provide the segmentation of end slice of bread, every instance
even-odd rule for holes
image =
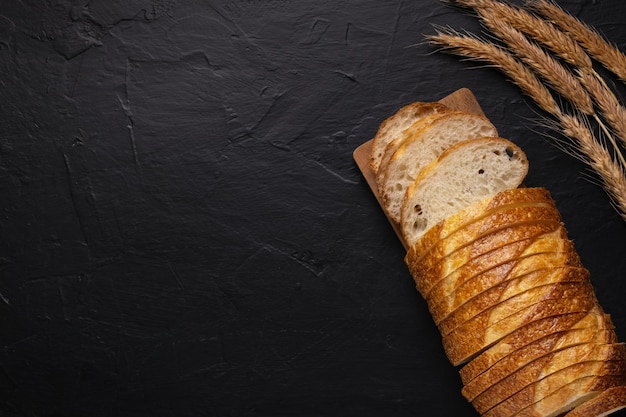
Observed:
[[[442,104],[434,102],[416,102],[407,105],[398,110],[396,113],[384,121],[380,126],[372,142],[372,149],[370,159],[370,167],[374,173],[378,172],[387,145],[400,135],[410,126],[417,121],[431,114],[445,111],[448,108]]]
[[[523,181],[528,171],[528,161],[523,151],[510,141],[503,138],[485,137],[460,142],[447,149],[434,161],[424,168],[406,191],[401,210],[401,228],[405,241],[409,247],[433,226],[464,208],[507,189],[517,188]]]

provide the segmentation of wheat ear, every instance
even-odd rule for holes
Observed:
[[[455,0],[451,3],[458,5],[468,7],[475,9],[488,9],[494,18],[499,20],[504,24],[508,24],[517,29],[555,53],[566,62],[578,68],[592,68],[592,63],[591,59],[585,51],[574,39],[563,32],[552,24],[521,8],[496,0]]]
[[[577,111],[594,118],[612,145],[616,155],[622,165],[626,167],[626,161],[614,136],[600,116],[595,110],[592,97],[596,99],[599,108],[616,135],[623,141],[626,133],[626,113],[608,87],[599,81],[599,77],[595,72],[585,68],[578,71],[578,77],[551,55],[535,43],[531,41],[521,32],[503,21],[498,14],[493,12],[491,8],[477,7],[477,11],[483,23],[487,27],[498,37],[505,42],[509,50],[513,52],[551,86],[556,91],[573,104]]]
[[[440,46],[446,51],[452,52],[470,59],[484,61],[489,63],[503,72],[528,96],[542,109],[554,117],[562,134],[574,140],[578,150],[582,153],[582,160],[590,166],[599,176],[603,183],[603,187],[614,203],[620,216],[626,221],[626,178],[622,166],[614,161],[609,152],[596,138],[592,130],[577,116],[569,115],[563,112],[548,89],[541,82],[534,73],[507,51],[496,45],[481,40],[468,34],[464,35],[452,30],[445,31],[439,30],[436,35],[430,35],[426,37],[432,44]]]
[[[530,7],[557,25],[579,43],[585,49],[599,62],[616,75],[622,82],[626,82],[626,56],[613,44],[609,42],[604,38],[594,29],[568,13],[551,1],[545,0],[533,0],[528,3]]]

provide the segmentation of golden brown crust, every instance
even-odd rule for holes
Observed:
[[[478,256],[440,280],[431,288],[430,292],[424,295],[434,319],[437,324],[455,310],[483,292],[512,278],[519,277],[534,270],[570,266],[580,266],[580,260],[571,241],[562,239],[543,239],[543,234],[539,239],[530,241],[525,240],[499,248],[484,255]],[[551,241],[552,245],[542,245],[542,240]]]
[[[472,321],[466,323],[455,332],[446,335],[442,338],[445,351],[449,359],[455,366],[466,362],[494,343],[523,326],[543,318],[554,317],[569,313],[580,312],[587,312],[597,304],[595,294],[585,289],[570,298],[547,299],[523,308],[515,313],[496,321],[491,321],[488,315],[484,315]]]
[[[472,380],[465,383],[462,392],[467,401],[471,401],[490,387],[500,383],[521,369],[529,365],[552,360],[557,352],[579,346],[594,345],[593,349],[609,344],[618,343],[614,330],[600,330],[593,328],[585,328],[587,329],[570,330],[578,340],[569,345],[559,346],[558,341],[562,337],[561,333],[551,334],[525,346],[508,355],[493,366]]]
[[[513,277],[501,284],[480,293],[480,295],[465,303],[460,307],[449,313],[438,325],[441,334],[446,335],[473,319],[489,313],[495,309],[504,310],[511,309],[514,303],[520,309],[521,300],[530,300],[527,302],[533,302],[541,300],[541,296],[547,292],[556,291],[560,288],[578,287],[581,283],[588,284],[589,272],[583,268],[559,268],[544,268],[524,274],[517,278]]]
[[[538,387],[536,382],[567,369],[571,370],[576,369],[583,371],[587,370],[581,363],[596,362],[607,362],[624,361],[626,357],[626,352],[623,344],[584,344],[567,348],[541,357],[507,375],[497,383],[488,385],[484,390],[473,397],[466,396],[480,413],[487,411],[519,392],[531,387],[536,394]],[[545,382],[542,384],[547,386],[546,390],[551,392],[554,385],[558,386],[556,381],[550,385]],[[464,389],[464,395],[468,395],[468,390]],[[612,367],[613,374],[617,373]],[[559,382],[564,379],[560,377]]]
[[[576,403],[580,397],[585,397],[589,394],[596,395],[602,391],[614,386],[623,385],[625,364],[624,360],[603,360],[599,361],[580,362],[558,371],[522,389],[487,411],[478,411],[485,417],[494,417],[506,415],[514,415],[518,417],[542,417],[567,407],[567,403]]]
[[[418,244],[411,246],[407,256],[413,258],[414,262],[421,264],[426,268],[470,244],[492,233],[515,224],[539,221],[547,222],[562,223],[559,211],[554,207],[541,203],[531,205],[516,205],[499,208],[478,220],[456,230],[446,237],[429,246],[428,250],[420,251]]]
[[[496,211],[517,206],[529,206],[538,205],[555,207],[549,192],[544,188],[518,188],[501,192],[492,197],[471,205],[445,220],[432,227],[419,241],[415,243],[412,248],[418,258],[441,240],[450,236],[457,231],[485,218]]]
[[[626,408],[626,386],[617,386],[606,389],[597,396],[591,400],[587,401],[575,408],[565,415],[565,417],[596,417],[605,416],[621,409]]]
[[[578,336],[577,331],[586,331],[586,329],[601,330],[608,330],[614,333],[614,327],[609,316],[604,313],[600,306],[596,305],[589,311],[564,314],[539,320],[519,328],[486,350],[466,364],[459,372],[463,382],[468,383],[500,362],[510,355],[535,342],[539,342],[544,338],[556,335],[553,348],[557,349],[578,343]],[[616,342],[616,336],[612,336]]]
[[[416,283],[418,290],[425,299],[435,284],[465,264],[471,259],[513,242],[516,242],[531,238],[535,238],[548,233],[556,231],[562,228],[562,223],[546,220],[532,220],[512,223],[487,232],[474,240],[439,258],[425,257],[419,260],[409,259],[407,265]]]

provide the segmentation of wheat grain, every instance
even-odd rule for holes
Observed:
[[[456,4],[477,9],[479,8],[488,10],[501,21],[509,24],[549,49],[566,62],[580,68],[592,68],[592,61],[582,47],[570,36],[560,30],[552,24],[540,18],[524,9],[496,0],[454,0],[454,4]]]
[[[626,82],[626,56],[613,44],[609,42],[593,28],[568,13],[551,1],[545,0],[533,0],[528,4],[536,11],[552,21],[573,38],[595,58],[599,62],[616,75],[621,81]]]

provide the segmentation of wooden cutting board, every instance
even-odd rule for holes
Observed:
[[[462,88],[438,101],[452,109],[476,113],[484,116],[484,113],[473,93],[468,88]],[[379,195],[376,184],[375,176],[369,165],[369,156],[371,152],[372,144],[373,139],[364,143],[354,150],[353,157],[355,161],[382,208],[382,202]],[[402,243],[407,248],[401,234],[399,224],[388,218],[391,224]]]

